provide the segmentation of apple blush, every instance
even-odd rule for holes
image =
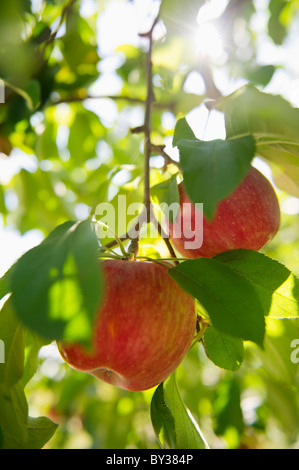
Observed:
[[[179,365],[190,348],[196,329],[196,319],[195,300],[180,287],[168,274],[168,268],[157,263],[144,261],[100,260],[105,286],[105,291],[95,319],[92,342],[92,351],[86,350],[82,345],[76,344],[60,343],[58,346],[63,359],[74,369],[90,374],[105,382],[130,391],[140,391],[150,389],[165,380]]]

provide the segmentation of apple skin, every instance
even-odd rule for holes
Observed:
[[[190,348],[196,328],[196,317],[195,300],[188,294],[168,275],[168,268],[153,262],[139,261],[101,260],[105,285],[105,293],[96,315],[93,342],[93,351],[89,352],[80,345],[61,343],[58,346],[63,359],[74,369],[91,374],[105,382],[130,391],[140,391],[150,389],[163,381],[176,369]]]
[[[169,234],[174,246],[183,257],[190,258],[211,257],[226,251],[238,249],[249,249],[258,251],[273,239],[279,228],[280,222],[280,210],[278,201],[275,191],[268,179],[255,168],[251,167],[244,179],[232,193],[218,204],[215,215],[210,221],[203,215],[203,242],[201,248],[185,248],[185,242],[191,242],[195,237],[187,239],[179,229],[185,223],[194,231],[194,222],[195,206],[191,203],[191,219],[188,212],[184,214],[183,204],[190,202],[182,183],[179,184],[180,202],[180,210],[174,224],[169,222]],[[178,231],[180,236],[177,236]]]

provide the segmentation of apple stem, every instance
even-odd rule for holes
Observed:
[[[143,125],[131,130],[132,133],[144,132],[144,194],[143,196],[144,210],[137,219],[134,229],[138,234],[137,238],[133,239],[130,235],[130,231],[118,238],[115,235],[115,240],[102,247],[108,249],[114,247],[117,243],[120,245],[123,255],[131,259],[135,259],[138,252],[138,246],[139,234],[143,224],[153,222],[157,226],[158,232],[164,241],[172,258],[176,260],[176,254],[168,238],[164,233],[160,224],[156,219],[153,213],[150,195],[150,160],[152,152],[157,151],[163,156],[167,164],[173,163],[179,166],[179,164],[171,159],[164,150],[164,145],[156,146],[151,143],[151,111],[155,98],[153,87],[153,65],[152,60],[153,38],[153,31],[159,19],[159,12],[150,29],[147,33],[139,33],[140,37],[147,38],[149,43],[146,60],[147,78],[147,95],[145,103],[145,116]],[[132,239],[129,249],[129,253],[126,253],[121,241]],[[177,260],[174,264],[178,264]]]
[[[119,246],[122,253],[124,257],[128,258],[128,253],[126,252],[123,244],[119,237],[105,224],[103,222],[99,221],[95,218],[92,218],[92,222],[93,222],[100,225],[104,227],[112,234],[115,239],[115,240]],[[106,245],[105,248],[111,248]],[[103,248],[105,247],[100,247]],[[101,249],[100,250],[101,252]]]
[[[197,329],[197,333],[195,335],[193,339],[193,341],[190,347],[190,350],[196,344],[201,341],[204,335],[205,331],[210,325],[206,320],[200,317],[198,317],[197,326],[200,329]]]

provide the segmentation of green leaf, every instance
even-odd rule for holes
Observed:
[[[95,210],[95,214],[96,218],[99,223],[97,227],[97,235],[102,245],[104,245],[115,239],[114,233],[119,236],[126,232],[129,229],[134,228],[137,216],[141,213],[143,208],[142,197],[139,187],[127,188],[123,186],[113,199],[110,200],[109,203],[103,203],[98,205]],[[104,224],[109,227],[109,230],[102,225],[100,224]]]
[[[186,118],[183,118],[178,120],[175,127],[172,145],[177,147],[178,142],[183,139],[196,140],[197,140],[195,135],[192,130],[187,121]]]
[[[1,337],[5,346],[5,362],[0,365],[0,424],[4,439],[7,433],[13,434],[19,439],[25,439],[27,435],[26,424],[28,411],[28,407],[21,381],[24,368],[24,329],[20,324],[12,308],[10,299],[6,301],[0,312],[0,327]]]
[[[11,299],[8,298],[0,312],[0,336],[5,346],[5,363],[0,365],[0,382],[4,387],[9,387],[17,383],[22,377],[24,365],[24,353],[25,331],[18,319],[12,307]]]
[[[236,138],[250,133],[254,137],[256,144],[256,153],[268,163],[276,165],[293,182],[294,188],[285,185],[281,188],[294,195],[298,194],[299,188],[299,139],[298,135],[299,119],[299,108],[293,108],[291,104],[279,95],[272,95],[261,92],[252,86],[245,86],[233,94],[223,100],[221,107],[225,115],[227,138]]]
[[[33,376],[37,370],[38,362],[38,353],[42,346],[49,344],[49,340],[45,339],[33,332],[27,329],[26,334],[24,357],[24,369],[22,377],[22,385],[25,387],[29,381]]]
[[[13,267],[13,265],[0,279],[0,299],[1,299],[10,293],[10,288],[9,279],[11,275]]]
[[[95,33],[87,21],[72,9],[67,16],[66,25],[66,31],[64,35],[61,39],[61,48],[64,56],[71,70],[75,72],[79,75],[84,75],[85,71],[88,75],[97,76],[98,74],[96,64],[98,63],[99,59],[97,48]],[[74,49],[77,52],[74,54]]]
[[[273,65],[266,65],[262,66],[258,66],[253,68],[249,68],[246,73],[247,77],[253,84],[258,85],[266,86],[271,80],[276,69]]]
[[[18,87],[6,81],[4,81],[5,85],[11,89],[25,100],[28,108],[32,111],[36,108],[39,102],[40,96],[40,85],[38,81],[36,80],[30,80],[24,84],[20,87]]]
[[[45,127],[43,133],[37,137],[36,147],[35,151],[40,160],[47,159],[59,159],[60,155],[57,144],[58,123],[55,120],[55,116],[54,109],[50,109],[45,112]]]
[[[24,91],[27,95],[28,96],[27,101],[29,109],[32,111],[37,108],[38,105],[40,100],[40,84],[38,80],[30,80],[24,85],[23,89]]]
[[[96,155],[96,148],[98,141],[104,134],[104,129],[98,117],[93,112],[83,109],[76,112],[74,119],[70,127],[68,142],[68,148],[70,152],[70,156],[73,161],[80,165],[90,158],[94,158]]]
[[[203,203],[203,209],[204,213],[209,219],[213,218],[218,203],[232,192],[246,175],[250,167],[250,164],[254,156],[255,148],[254,141],[251,136],[247,136],[225,141],[219,139],[211,141],[201,141],[195,138],[181,138],[179,141],[177,137],[183,133],[181,131],[175,135],[174,141],[179,149],[180,157],[180,163],[184,179],[184,186],[188,195],[193,202]]]
[[[28,406],[22,385],[20,382],[8,388],[0,383],[0,424],[4,436],[5,448],[6,446],[6,436],[11,434],[14,438],[22,441],[27,439],[27,427],[26,425],[28,413]]]
[[[79,222],[69,221],[57,227],[41,244],[27,252],[16,262],[10,282],[11,286],[13,306],[20,320],[33,331],[48,339],[65,339],[81,341],[88,343],[95,313],[100,300],[102,291],[100,271],[97,256],[98,243],[89,220]]]
[[[153,427],[160,445],[165,449],[206,449],[208,447],[194,419],[190,413],[186,408],[182,400],[177,387],[174,374],[172,374],[169,378],[158,386],[152,398],[151,405],[151,416]]]
[[[215,259],[201,258],[180,263],[178,266],[169,269],[170,276],[186,291],[198,300],[206,310],[210,317],[213,325],[219,330],[224,333],[257,343],[258,345],[262,346],[265,332],[264,310],[259,297],[255,289],[249,281],[228,266]]]
[[[2,449],[4,445],[4,437],[1,426],[0,427],[0,449]]]
[[[283,42],[287,34],[288,30],[287,26],[283,24],[281,20],[283,11],[289,1],[285,0],[270,0],[269,5],[269,9],[270,15],[268,23],[268,31],[269,35],[273,40],[275,44],[281,45]]]
[[[11,298],[6,302],[0,312],[0,327],[1,337],[5,345],[5,362],[0,365],[0,429],[1,427],[0,446],[6,449],[11,448],[40,448],[39,445],[43,445],[56,429],[56,425],[52,424],[47,426],[37,417],[36,424],[40,423],[39,428],[49,428],[41,431],[34,426],[35,422],[28,418],[28,406],[24,390],[25,386],[36,370],[37,364],[37,355],[40,348],[45,343],[40,337],[37,341],[37,336],[26,330],[13,311]],[[25,348],[26,339],[27,343]]]
[[[27,428],[28,431],[26,439],[22,440],[18,440],[14,435],[7,435],[5,441],[5,449],[41,449],[51,438],[57,429],[58,425],[46,417],[42,416],[37,418],[28,417]]]
[[[234,427],[240,435],[244,428],[243,415],[241,405],[241,394],[240,385],[234,375],[232,378],[228,378],[219,383],[217,387],[216,397],[214,401],[214,411],[216,424],[215,431],[216,435],[223,435],[227,429]]]
[[[165,214],[171,223],[176,219],[179,209],[180,198],[177,181],[177,176],[173,175],[171,178],[156,185],[151,188],[151,196],[155,202],[159,205],[161,209]],[[174,210],[170,210],[171,207]]]
[[[207,355],[215,365],[221,368],[233,371],[239,370],[244,358],[244,348],[242,339],[225,334],[212,326],[206,329],[203,339],[204,347]]]
[[[254,287],[259,297],[264,310],[264,314],[274,318],[299,318],[299,280],[291,271],[279,262],[268,257],[261,253],[250,250],[234,250],[232,251],[223,253],[218,255],[214,258],[228,266],[238,274],[247,279]]]

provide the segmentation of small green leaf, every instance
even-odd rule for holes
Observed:
[[[0,299],[1,299],[10,293],[10,288],[9,279],[11,275],[13,267],[13,265],[0,279]]]
[[[299,279],[283,265],[277,261],[270,258],[261,253],[250,250],[232,250],[232,251],[219,254],[214,258],[228,266],[237,273],[247,279],[254,287],[260,298],[260,301],[264,309],[264,314],[274,318],[299,318]]]
[[[246,175],[250,167],[250,163],[254,157],[255,145],[253,138],[249,135],[235,139],[223,141],[219,139],[211,141],[201,141],[195,138],[185,138],[177,139],[181,132],[175,135],[174,141],[179,149],[180,157],[180,163],[184,179],[184,186],[188,195],[193,202],[203,203],[203,210],[205,215],[211,220],[214,216],[218,203],[232,192],[238,185]]]
[[[24,357],[24,369],[22,377],[22,384],[25,388],[26,385],[36,372],[38,364],[38,353],[42,346],[49,344],[49,340],[46,340],[32,331],[27,329],[26,334]]]
[[[180,140],[185,139],[196,140],[196,137],[188,123],[185,117],[177,121],[175,128],[172,144],[175,148]]]
[[[223,435],[228,428],[234,428],[238,431],[238,435],[242,433],[244,429],[244,423],[241,405],[241,392],[239,382],[234,375],[232,378],[228,378],[220,382],[217,387],[216,397],[214,401],[214,414],[216,424],[215,431],[216,435]]]
[[[172,374],[169,378],[158,386],[153,396],[151,404],[151,416],[153,427],[161,447],[165,449],[207,449],[208,447],[194,419],[190,413],[186,408],[182,400],[177,387],[174,374]]]
[[[8,388],[0,382],[0,424],[4,436],[5,446],[6,448],[6,436],[11,435],[15,437],[15,439],[22,440],[27,440],[27,427],[26,425],[28,413],[28,406],[22,385],[19,381],[18,383]]]
[[[268,163],[273,164],[291,180],[292,184],[282,185],[281,189],[285,190],[291,194],[298,196],[299,186],[299,140],[298,136],[299,116],[299,109],[292,106],[289,102],[279,95],[273,95],[261,92],[252,86],[245,86],[231,95],[225,98],[220,103],[221,110],[224,112],[227,138],[237,138],[250,133],[254,137],[256,144],[256,154]]]
[[[1,426],[0,427],[0,449],[2,449],[4,444],[4,437]]]
[[[21,87],[15,86],[15,85],[6,81],[4,81],[5,85],[11,89],[25,100],[28,107],[32,112],[35,109],[39,102],[40,94],[40,85],[38,81],[36,80],[31,80],[27,82]]]
[[[95,313],[101,297],[102,292],[100,270],[97,258],[98,243],[89,219],[81,222],[69,221],[57,227],[41,244],[27,252],[16,262],[10,281],[13,305],[18,316],[25,325],[40,335],[48,339],[65,339],[81,341],[88,343]]]
[[[262,346],[265,332],[264,310],[259,297],[255,289],[249,281],[228,266],[215,259],[201,258],[180,263],[178,266],[169,269],[170,276],[186,291],[196,298],[205,309],[209,315],[213,325],[219,330],[224,333],[257,343],[258,345]]]
[[[250,81],[251,82],[256,85],[260,85],[265,86],[270,82],[276,69],[273,65],[266,65],[262,66],[258,66],[247,70],[247,76]]]
[[[173,222],[176,218],[179,210],[180,198],[176,176],[175,174],[171,178],[156,185],[151,188],[151,196],[155,202],[157,202],[167,218],[168,218],[170,222]]]
[[[76,112],[74,119],[70,127],[68,142],[68,150],[69,150],[71,159],[79,165],[81,164],[90,158],[94,158],[96,154],[96,148],[99,138],[103,137],[104,133],[104,129],[97,115],[90,111],[83,109]]]
[[[288,1],[284,0],[269,0],[269,11],[270,15],[268,23],[268,32],[270,37],[271,37],[275,44],[280,45],[282,44],[288,32],[287,25],[283,24],[282,20],[284,8],[288,5]]]
[[[58,425],[47,418],[42,416],[36,418],[28,417],[27,426],[26,424],[27,432],[26,438],[22,439],[18,438],[13,434],[6,433],[4,443],[5,449],[39,449],[43,448],[45,444],[49,441],[57,429]]]
[[[36,418],[28,417],[28,439],[26,447],[28,449],[40,449],[48,442],[55,432],[58,426],[58,425],[46,417],[42,416]]]
[[[244,359],[244,348],[242,339],[225,334],[214,327],[210,326],[206,330],[203,338],[205,351],[214,364],[219,367],[228,370],[235,371],[239,369]]]
[[[0,382],[3,386],[8,387],[12,386],[18,382],[22,377],[24,366],[24,351],[25,331],[17,317],[12,307],[11,299],[8,299],[5,303],[0,312],[0,325],[1,339],[4,343],[5,347],[5,363],[0,365]]]

